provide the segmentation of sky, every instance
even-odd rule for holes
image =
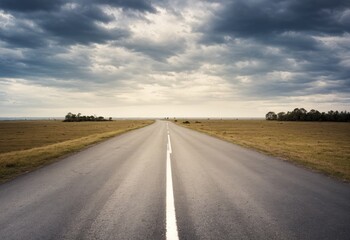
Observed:
[[[138,0],[0,0],[0,117],[62,117],[69,112],[118,117],[263,117],[269,111],[281,112],[300,107],[307,109],[350,111],[350,0],[232,0],[210,1],[200,0],[160,0],[156,1]]]

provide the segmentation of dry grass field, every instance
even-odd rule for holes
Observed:
[[[300,164],[317,171],[322,172],[346,181],[350,181],[350,123],[312,122],[282,122],[276,121],[254,120],[189,120],[190,124],[183,124],[183,120],[178,120],[177,124],[209,134],[236,144],[255,149],[273,156]]]
[[[116,121],[96,122],[67,122],[55,121],[0,121],[0,183],[20,174],[34,169],[51,162],[56,158],[61,156],[78,150],[87,146],[101,141],[107,138],[135,129],[151,124],[154,121],[148,120],[120,120]]]

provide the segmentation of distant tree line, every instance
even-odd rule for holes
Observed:
[[[80,114],[82,113],[74,114],[70,112],[65,116],[64,122],[74,122],[91,121],[112,121],[112,119],[110,116],[108,120],[101,116],[99,116],[97,117],[96,115],[86,116]]]
[[[344,111],[338,112],[340,111],[334,111],[332,110],[327,112],[320,112],[316,110],[313,109],[308,112],[308,111],[303,108],[295,108],[292,112],[288,111],[287,113],[283,112],[276,113],[271,111],[269,112],[265,115],[267,121],[268,120],[289,121],[322,121],[343,122],[350,122],[350,112]]]

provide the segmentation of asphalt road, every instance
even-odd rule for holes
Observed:
[[[70,156],[60,161],[0,185],[0,239],[167,239],[175,238],[184,239],[350,239],[350,185],[340,182],[291,164],[169,123],[158,121],[153,125],[119,136]]]

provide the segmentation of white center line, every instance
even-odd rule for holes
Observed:
[[[170,140],[170,136],[168,133],[167,154],[167,164],[166,185],[166,239],[169,240],[179,240],[178,233],[176,219],[176,214],[175,210],[174,197],[173,187],[172,176],[171,163],[171,159],[170,154],[172,153],[172,149]]]
[[[168,143],[167,147],[168,145],[168,150],[169,154],[173,153],[172,152],[171,141],[170,140],[170,136],[168,133]],[[170,159],[170,155],[169,156]]]

